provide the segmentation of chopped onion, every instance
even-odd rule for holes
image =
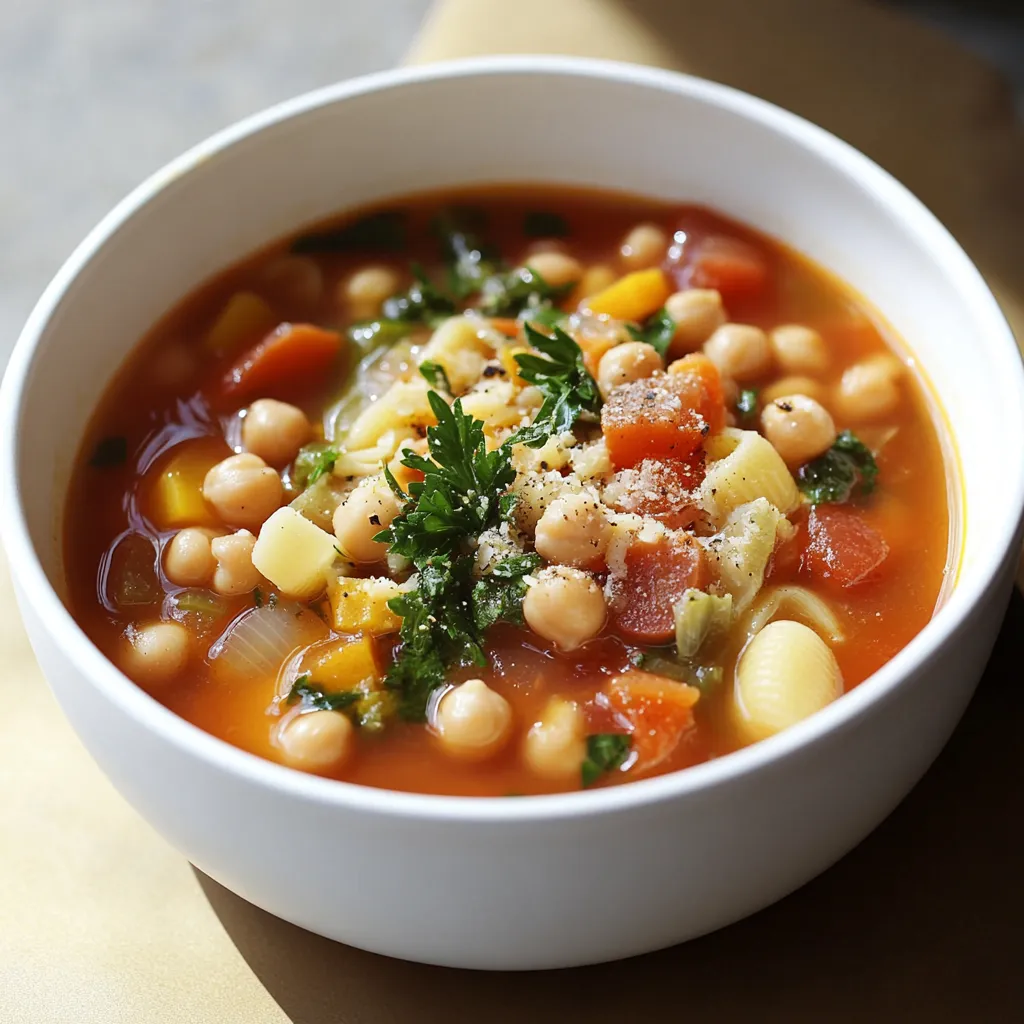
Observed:
[[[212,671],[217,678],[231,682],[274,681],[294,652],[328,636],[329,630],[325,623],[312,612],[293,602],[280,602],[249,610],[234,621],[210,649],[209,656]]]

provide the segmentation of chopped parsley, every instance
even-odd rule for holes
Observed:
[[[322,689],[311,681],[309,674],[302,674],[296,679],[287,696],[286,703],[292,705],[299,703],[320,710],[343,710],[355,704],[363,698],[364,694],[356,690],[330,692]]]
[[[479,307],[482,314],[493,317],[513,317],[533,311],[550,310],[553,302],[573,287],[572,283],[558,287],[550,286],[536,270],[526,266],[507,271],[495,273],[483,281],[480,288],[481,296]]]
[[[746,424],[752,423],[756,418],[758,406],[758,392],[753,389],[742,389],[736,403],[736,413],[741,423]]]
[[[664,359],[675,334],[677,324],[664,307],[651,316],[642,327],[627,324],[627,329],[634,340],[650,344]]]
[[[390,345],[410,335],[410,322],[383,318],[352,324],[348,329],[348,334],[351,340],[362,348],[367,349],[386,344]]]
[[[550,338],[527,322],[525,329],[528,340],[543,355],[519,354],[515,356],[521,378],[541,389],[545,398],[533,424],[516,432],[510,440],[536,448],[542,446],[550,435],[570,430],[578,419],[585,415],[596,416],[600,411],[601,399],[597,384],[586,368],[580,347],[565,331],[556,326]]]
[[[501,617],[520,622],[522,576],[536,566],[535,555],[505,559],[490,576],[474,579],[469,541],[508,518],[515,502],[507,492],[515,477],[508,441],[492,453],[487,450],[482,422],[463,412],[459,399],[451,407],[433,390],[427,394],[438,423],[426,431],[430,458],[406,451],[402,464],[425,474],[423,480],[411,482],[407,494],[385,467],[387,482],[406,505],[389,527],[374,538],[390,545],[390,551],[410,559],[417,569],[417,589],[389,600],[389,607],[403,619],[400,631],[402,645],[387,672],[385,686],[399,695],[399,712],[407,719],[422,720],[430,693],[445,682],[448,668],[467,663],[483,667],[488,663],[482,647],[485,630]]]
[[[332,471],[339,456],[338,450],[329,444],[322,442],[314,442],[306,445],[301,448],[293,464],[292,477],[296,485],[305,489],[318,481],[322,477]]]
[[[597,781],[602,774],[616,769],[622,765],[629,753],[632,741],[630,735],[614,733],[593,734],[586,738],[586,756],[581,767],[582,786],[588,787]]]
[[[379,252],[396,252],[405,249],[407,234],[407,214],[400,210],[389,210],[372,214],[336,229],[299,236],[292,244],[291,251],[300,254],[309,254],[367,250]]]
[[[259,587],[255,587],[252,592],[253,605],[257,608],[261,608],[263,605],[263,597],[261,589]]]
[[[876,484],[878,473],[877,463],[871,451],[851,432],[847,430],[839,434],[831,448],[822,455],[800,467],[797,474],[797,484],[813,505],[828,503],[842,503],[848,501],[857,487],[863,495],[870,494]]]
[[[455,313],[455,304],[451,298],[441,292],[430,280],[421,266],[413,263],[411,267],[414,277],[414,282],[406,292],[391,297],[385,300],[382,307],[383,317],[386,321],[435,323]]]
[[[421,374],[435,390],[442,391],[449,394],[453,393],[449,379],[443,366],[439,363],[428,360],[420,363],[419,370]]]

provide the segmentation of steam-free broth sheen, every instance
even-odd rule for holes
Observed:
[[[210,280],[153,328],[107,390],[86,436],[69,493],[65,524],[71,610],[98,647],[150,694],[190,722],[247,751],[307,771],[368,785],[431,793],[518,796],[614,784],[684,768],[779,732],[855,687],[908,643],[932,616],[952,563],[949,488],[936,417],[909,362],[870,307],[843,284],[784,246],[706,209],[579,190],[500,188],[412,197],[305,231]]]

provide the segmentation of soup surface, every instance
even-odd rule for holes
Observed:
[[[627,782],[720,756],[786,728],[857,685],[903,647],[931,618],[946,575],[951,523],[939,436],[920,386],[866,304],[836,280],[783,246],[713,212],[598,193],[506,188],[413,198],[311,230],[236,266],[194,293],[152,330],[111,386],[85,439],[67,502],[66,547],[72,611],[95,643],[140,686],[187,720],[242,749],[305,770],[376,787],[466,795],[524,795]]]

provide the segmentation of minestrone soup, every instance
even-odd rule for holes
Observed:
[[[103,399],[84,445],[67,501],[66,546],[72,610],[98,647],[135,682],[188,721],[241,748],[305,771],[367,785],[444,794],[524,795],[610,785],[678,770],[773,735],[834,701],[897,653],[931,618],[951,564],[951,514],[937,421],[905,356],[890,347],[876,314],[848,288],[784,246],[710,211],[597,193],[507,188],[416,197],[314,228],[231,269],[190,296],[146,337]]]

